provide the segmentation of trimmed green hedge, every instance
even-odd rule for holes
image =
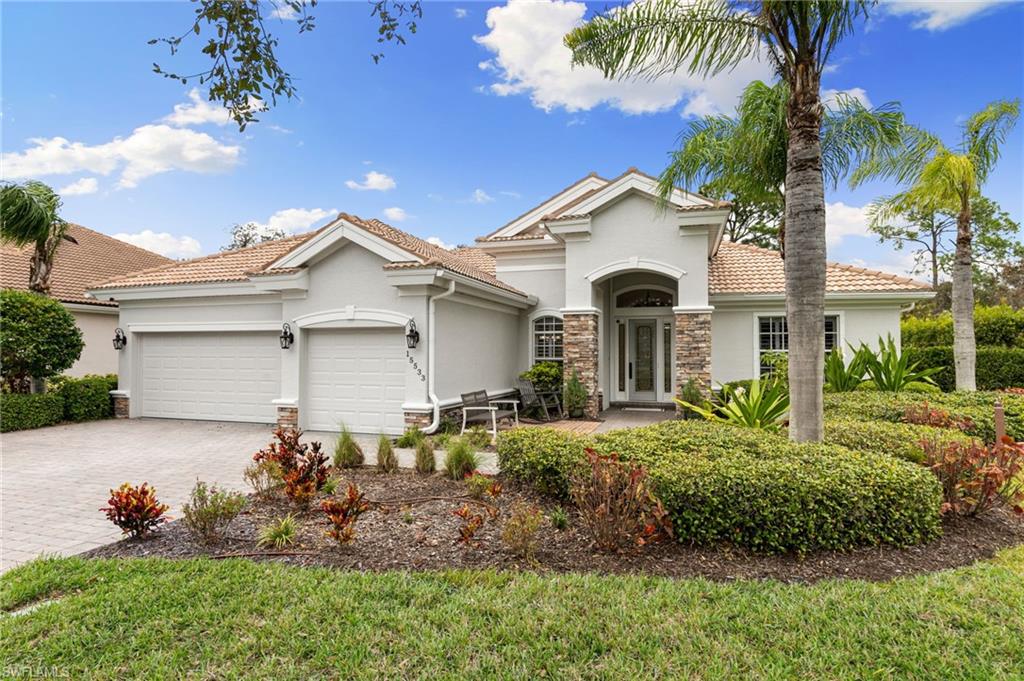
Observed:
[[[63,418],[64,410],[64,401],[60,394],[52,393],[22,394],[5,393],[0,396],[0,432],[5,432],[50,426],[60,422]]]
[[[825,424],[825,442],[861,452],[886,453],[914,463],[921,464],[925,462],[924,448],[921,443],[925,441],[957,442],[964,443],[978,442],[981,440],[952,429],[935,428],[928,426],[882,421],[861,421],[848,419],[826,419]]]
[[[0,396],[0,432],[5,432],[50,426],[65,421],[79,422],[113,417],[112,399],[109,392],[117,388],[117,375],[106,375],[90,375],[80,378],[59,376],[48,381],[47,392],[38,394],[17,394],[5,393]]]
[[[974,322],[977,346],[995,346],[1024,348],[1024,309],[1016,310],[1006,305],[989,307],[976,306]],[[951,346],[953,342],[953,328],[951,312],[946,312],[933,317],[909,317],[901,321],[902,344],[904,348],[913,347]]]
[[[780,436],[706,421],[667,421],[648,427],[617,431],[591,438],[538,428],[515,429],[498,437],[498,457],[504,473],[565,497],[571,474],[584,463],[583,450],[589,445],[602,452],[618,452],[623,459],[646,465],[656,492],[672,518],[678,540],[706,544],[725,541],[760,552],[810,551],[880,544],[908,545],[930,540],[939,533],[940,487],[935,477],[925,469],[888,455],[859,453],[832,445],[797,445]]]
[[[976,351],[976,382],[979,390],[997,390],[1012,387],[1024,387],[1024,348],[986,347],[979,346]],[[919,368],[944,367],[932,377],[943,392],[955,391],[955,372],[952,346],[940,347],[909,347],[905,349],[911,360],[919,362]]]
[[[911,393],[885,393],[873,391],[826,394],[824,400],[826,421],[845,418],[860,421],[875,421],[902,422],[907,407],[920,405],[926,402],[932,407],[946,410],[954,417],[971,419],[974,425],[967,430],[967,434],[981,438],[989,443],[994,442],[995,436],[993,407],[997,398],[1003,403],[1006,417],[1007,434],[1019,441],[1024,440],[1024,396],[989,391],[940,393],[926,395]]]

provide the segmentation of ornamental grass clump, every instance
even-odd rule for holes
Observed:
[[[342,545],[347,544],[355,539],[355,524],[359,517],[370,509],[370,505],[365,499],[365,495],[356,485],[349,483],[345,496],[341,499],[331,498],[322,502],[321,507],[331,526],[326,535]]]
[[[296,539],[297,529],[297,523],[294,515],[289,514],[276,520],[273,520],[261,529],[258,536],[257,544],[262,547],[270,547],[278,549],[282,549],[294,543]]]
[[[417,444],[415,451],[415,468],[417,472],[427,474],[436,472],[436,460],[433,446],[429,439],[425,438]]]
[[[463,480],[467,474],[471,474],[478,466],[478,458],[472,445],[463,438],[450,438],[445,458],[445,468],[448,475],[452,480]]]
[[[363,465],[365,461],[365,457],[361,447],[346,426],[342,425],[340,432],[336,440],[333,462],[334,467],[338,469],[351,468]]]
[[[377,451],[377,468],[378,472],[388,474],[396,472],[399,466],[397,457],[390,439],[385,435],[381,434],[378,440]]]
[[[117,490],[111,489],[107,507],[100,508],[111,522],[121,529],[124,534],[136,538],[143,537],[168,520],[166,513],[169,507],[156,499],[155,489],[144,483],[137,487],[125,482]]]
[[[230,524],[241,512],[245,506],[247,500],[243,494],[223,489],[215,485],[208,485],[198,479],[191,492],[189,501],[183,507],[183,521],[193,538],[202,543],[216,543],[223,539]]]
[[[420,442],[424,441],[427,437],[417,426],[411,426],[405,430],[403,434],[396,441],[396,446],[402,448],[415,448]]]

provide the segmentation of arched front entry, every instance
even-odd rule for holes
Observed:
[[[608,339],[605,352],[607,372],[606,384],[609,403],[662,403],[671,402],[675,389],[674,336],[674,308],[676,301],[676,282],[660,274],[648,272],[635,272],[616,276],[607,281]]]

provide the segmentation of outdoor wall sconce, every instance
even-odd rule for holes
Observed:
[[[113,346],[116,350],[120,351],[126,346],[127,342],[127,337],[121,328],[115,328],[115,334],[113,340]]]
[[[288,323],[284,323],[282,326],[282,330],[279,339],[281,349],[286,350],[290,348],[294,341],[294,336]]]
[[[420,339],[420,335],[418,331],[414,320],[410,319],[408,330],[406,336],[407,342],[407,346],[410,350],[416,348]]]

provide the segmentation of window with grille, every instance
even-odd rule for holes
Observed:
[[[758,337],[761,375],[767,374],[771,368],[763,360],[768,353],[788,352],[788,332],[786,316],[766,316],[758,318]],[[824,320],[825,330],[825,349],[826,353],[839,346],[839,315],[827,315]]]
[[[563,320],[555,316],[542,316],[533,321],[533,348],[534,362],[545,361],[563,361]]]

